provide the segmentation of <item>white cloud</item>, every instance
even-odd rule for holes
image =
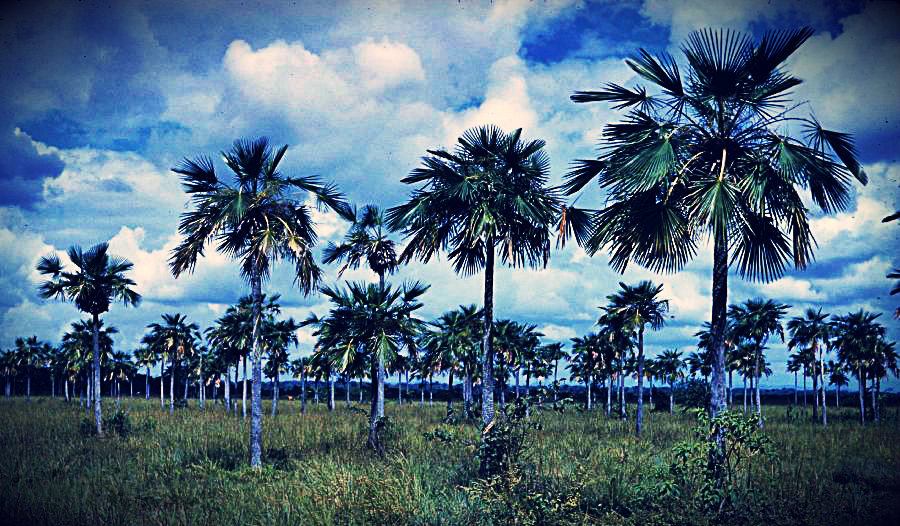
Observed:
[[[550,341],[568,343],[569,339],[576,337],[576,332],[571,327],[551,324],[540,326],[537,330],[544,335],[543,340]]]
[[[392,42],[386,37],[377,42],[369,38],[353,47],[353,51],[356,63],[363,73],[364,84],[369,90],[378,91],[411,82],[420,82],[424,80],[425,73],[418,55],[408,45]]]

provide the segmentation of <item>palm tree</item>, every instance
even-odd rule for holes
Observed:
[[[848,385],[849,380],[844,371],[843,364],[839,361],[829,360],[827,368],[829,375],[829,383],[836,386],[835,401],[836,408],[840,409],[840,391],[842,386]]]
[[[565,350],[562,343],[553,343],[542,346],[539,350],[539,356],[547,363],[553,363],[553,369],[554,401],[557,401],[558,377],[558,368],[559,360],[568,358],[568,354]]]
[[[384,215],[376,205],[367,205],[360,211],[354,211],[351,226],[340,246],[330,242],[323,252],[323,262],[327,264],[346,261],[339,271],[338,278],[348,269],[356,269],[364,262],[379,278],[379,284],[383,287],[385,275],[393,274],[399,266],[394,243],[384,230]],[[384,418],[384,395],[385,365],[382,361],[378,366],[376,381],[379,392],[377,410],[377,418]]]
[[[5,386],[5,397],[8,399],[11,395],[11,384],[12,380],[17,374],[15,351],[13,350],[4,350],[0,352],[0,370],[6,379]]]
[[[827,413],[825,395],[826,390],[825,375],[825,363],[824,356],[828,346],[831,333],[831,325],[827,320],[829,313],[824,313],[820,310],[806,309],[805,317],[793,317],[787,323],[787,328],[791,335],[788,345],[789,350],[801,346],[811,349],[818,359],[818,382],[821,388],[821,393],[817,392],[817,406],[820,399],[822,406],[822,426],[827,427]]]
[[[814,242],[810,232],[807,206],[799,191],[808,188],[812,202],[828,213],[846,208],[851,175],[864,184],[868,181],[856,158],[856,151],[849,135],[824,129],[814,118],[799,118],[784,110],[790,89],[802,82],[784,70],[784,63],[813,33],[809,27],[797,30],[769,32],[756,44],[750,36],[728,30],[704,30],[691,34],[681,49],[688,64],[684,75],[675,59],[666,52],[655,56],[643,50],[625,62],[639,77],[653,85],[651,91],[640,85],[633,90],[610,82],[600,91],[578,91],[570,98],[577,103],[601,101],[612,103],[616,109],[629,109],[623,122],[611,123],[604,128],[601,158],[577,161],[563,188],[569,196],[577,193],[596,176],[607,193],[607,206],[598,212],[567,207],[560,223],[561,240],[572,234],[591,255],[604,248],[611,249],[611,266],[621,272],[631,260],[654,271],[676,272],[694,257],[700,242],[711,238],[713,249],[711,326],[714,355],[710,412],[714,416],[725,410],[725,338],[728,268],[734,262],[741,277],[768,282],[781,276],[789,263],[802,270],[812,258]],[[787,134],[789,129],[804,131],[802,140]]]
[[[737,341],[743,338],[753,342],[753,355],[752,359],[755,391],[755,401],[759,427],[763,428],[759,382],[761,365],[764,370],[765,360],[761,357],[764,346],[770,334],[778,334],[784,342],[784,329],[780,321],[789,308],[788,305],[780,304],[772,300],[750,299],[739,305],[730,305],[728,313],[728,317],[734,322],[733,333]]]
[[[668,300],[658,299],[658,295],[662,292],[663,284],[656,286],[650,281],[642,281],[634,286],[619,282],[621,290],[614,294],[606,296],[610,304],[602,309],[609,314],[623,319],[629,328],[637,330],[637,393],[638,391],[636,426],[636,435],[640,437],[643,426],[644,332],[645,327],[648,323],[653,331],[661,329],[665,322],[665,315],[668,311]]]
[[[125,306],[135,306],[140,302],[141,296],[131,288],[136,283],[124,275],[133,268],[133,264],[127,260],[109,255],[107,243],[99,243],[84,253],[79,246],[69,247],[68,257],[77,270],[73,272],[65,271],[59,257],[55,254],[44,256],[37,265],[38,272],[51,277],[38,288],[42,298],[53,298],[74,302],[78,310],[92,315],[93,341],[93,356],[94,416],[98,436],[102,434],[102,412],[100,390],[100,360],[99,343],[100,315],[108,311],[111,301],[121,300]]]
[[[492,125],[467,130],[459,139],[455,153],[430,149],[421,166],[402,181],[409,184],[423,183],[422,187],[414,191],[409,201],[387,211],[391,229],[401,229],[411,239],[400,257],[400,262],[409,262],[414,256],[426,263],[438,251],[447,250],[456,272],[469,276],[484,268],[484,327],[482,339],[482,420],[486,426],[494,416],[494,385],[492,331],[494,313],[493,294],[495,256],[498,252],[502,262],[513,267],[546,265],[549,258],[551,222],[562,206],[555,190],[546,187],[550,165],[541,140],[521,141],[521,128],[508,135]]]
[[[857,378],[859,383],[860,423],[865,426],[865,397],[867,373],[877,359],[876,352],[877,342],[882,339],[885,333],[885,328],[875,321],[880,315],[861,310],[845,315],[832,317],[833,345],[837,350],[839,359],[849,367]]]
[[[334,304],[326,318],[311,317],[302,324],[318,326],[314,334],[318,336],[317,353],[324,362],[342,372],[346,372],[354,367],[354,363],[364,359],[368,364],[373,378],[377,376],[377,366],[383,360],[389,367],[402,348],[411,348],[425,324],[411,315],[423,305],[417,300],[429,287],[418,282],[410,282],[395,290],[389,285],[380,285],[357,283],[347,283],[347,291],[326,286],[319,290]],[[376,409],[379,395],[374,381],[367,445],[379,454],[383,454],[384,447],[378,433],[380,422]]]
[[[593,411],[591,387],[598,369],[601,364],[602,356],[601,348],[608,340],[596,333],[590,333],[584,336],[572,338],[572,353],[568,368],[571,379],[580,379],[585,383],[586,395],[585,409],[589,411]]]
[[[31,382],[32,374],[35,368],[41,366],[46,358],[43,352],[42,344],[35,335],[28,338],[19,337],[15,341],[15,359],[18,366],[26,372],[26,400],[31,401],[30,397],[31,391]]]
[[[323,186],[315,177],[292,178],[283,176],[277,169],[288,147],[283,146],[273,153],[265,137],[253,141],[241,140],[235,142],[230,151],[222,153],[225,163],[233,173],[233,184],[219,178],[209,156],[185,161],[172,170],[181,175],[186,192],[190,195],[194,209],[182,214],[178,232],[185,237],[173,251],[169,261],[171,271],[176,278],[186,271],[192,271],[206,244],[215,240],[217,250],[241,262],[241,275],[249,284],[253,303],[252,356],[252,388],[250,442],[250,465],[255,468],[260,468],[262,448],[262,409],[261,392],[262,370],[259,326],[263,282],[267,280],[276,261],[283,259],[295,263],[295,280],[304,296],[315,291],[322,272],[313,259],[312,250],[317,238],[307,206],[297,202],[298,194],[311,194],[320,206],[326,206],[349,218],[352,212],[332,184]]]
[[[292,345],[298,345],[296,332],[300,325],[295,322],[292,317],[286,320],[269,321],[264,329],[263,336],[267,343],[269,358],[266,368],[267,376],[273,378],[274,383],[272,413],[274,417],[277,413],[280,383],[279,377],[282,372],[287,372],[289,357],[288,349]]]
[[[96,325],[90,319],[77,321],[71,324],[71,330],[63,335],[62,344],[68,357],[69,365],[73,375],[73,381],[78,378],[81,372],[88,372],[87,363],[92,360],[94,354],[94,333],[96,327],[97,335],[97,343],[101,362],[107,362],[111,359],[113,352],[113,342],[111,336],[119,331],[114,327],[104,328],[102,320]],[[92,375],[86,375],[84,390],[88,405],[94,398],[94,393],[99,391],[99,385],[94,389]]]
[[[662,351],[664,352],[656,358],[656,363],[661,377],[669,383],[669,409],[670,415],[674,413],[674,385],[683,375],[684,362],[681,358],[681,352],[676,349]]]
[[[152,323],[147,326],[150,331],[144,338],[142,342],[149,347],[153,348],[156,353],[164,358],[168,357],[170,365],[170,387],[169,391],[170,397],[169,414],[174,415],[174,386],[176,369],[182,360],[193,354],[199,339],[199,327],[194,323],[186,324],[186,315],[176,314],[162,314],[163,323]],[[164,368],[164,363],[160,374],[162,390],[162,372]]]
[[[150,368],[158,361],[158,357],[151,347],[144,345],[134,351],[134,356],[136,360],[136,365],[138,368],[145,367],[145,399],[149,401],[150,399]]]

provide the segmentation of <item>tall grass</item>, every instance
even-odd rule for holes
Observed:
[[[264,468],[258,472],[248,469],[249,419],[224,415],[221,406],[211,405],[203,412],[193,404],[170,416],[153,401],[123,400],[122,409],[129,412],[133,432],[125,439],[110,432],[102,438],[81,434],[80,423],[84,413],[76,405],[39,397],[31,403],[16,399],[0,402],[0,524],[448,524],[488,524],[481,502],[467,490],[479,470],[474,455],[479,430],[471,424],[443,425],[444,406],[389,405],[388,453],[382,460],[365,449],[366,415],[340,404],[332,414],[323,405],[310,405],[304,416],[291,401],[283,401],[279,417],[264,416]],[[881,425],[859,426],[852,410],[830,413],[827,430],[785,407],[769,407],[766,432],[774,441],[779,457],[772,463],[755,463],[748,474],[753,491],[742,504],[743,515],[731,515],[731,522],[781,524],[897,524],[900,520],[900,428],[893,412]],[[601,413],[571,411],[539,414],[543,427],[531,435],[526,461],[548,490],[578,494],[577,510],[563,524],[693,524],[709,519],[662,508],[646,490],[667,473],[675,444],[690,437],[696,420],[692,415],[649,413],[643,438],[633,437],[633,421],[624,422]],[[442,426],[465,440],[431,442],[422,435]]]

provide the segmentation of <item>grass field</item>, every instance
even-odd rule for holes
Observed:
[[[389,403],[386,411],[393,424],[387,433],[388,453],[382,460],[365,450],[366,416],[357,408],[349,410],[341,402],[332,414],[323,405],[311,405],[304,416],[295,402],[282,401],[280,416],[264,418],[264,470],[256,472],[247,468],[248,419],[224,416],[220,404],[201,412],[194,402],[171,417],[160,410],[158,401],[122,400],[132,428],[126,439],[112,432],[99,439],[81,431],[84,409],[57,399],[37,398],[31,403],[18,399],[0,401],[0,524],[345,524],[682,524],[900,524],[900,429],[895,408],[887,409],[882,424],[859,427],[854,410],[830,411],[827,430],[813,424],[791,407],[768,407],[766,434],[771,438],[776,455],[772,460],[759,456],[738,472],[738,490],[720,514],[704,513],[690,484],[672,478],[675,445],[691,438],[697,420],[693,415],[649,413],[643,438],[633,437],[633,423],[570,409],[563,413],[545,411],[535,416],[543,427],[530,433],[520,469],[500,483],[479,483],[475,443],[479,428],[469,424],[441,425],[446,406],[436,403],[433,408]],[[449,442],[425,439],[424,433],[440,428],[458,438]],[[106,399],[104,411],[112,415],[116,404]]]

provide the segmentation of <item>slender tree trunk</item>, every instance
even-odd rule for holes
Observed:
[[[669,409],[670,415],[674,415],[674,383],[670,381],[669,392]]]
[[[827,394],[825,381],[824,374],[824,352],[820,349],[820,380],[821,390],[822,412],[822,421],[823,427],[827,427],[827,401],[826,394]]]
[[[273,391],[272,413],[271,413],[273,417],[277,416],[278,408],[279,394],[280,386],[280,382],[278,376],[277,367],[274,380]]]
[[[486,258],[485,263],[484,290],[484,317],[482,346],[483,350],[482,373],[482,421],[485,426],[493,420],[494,414],[494,378],[493,366],[494,354],[492,338],[493,301],[494,261],[494,236],[488,236],[485,245]]]
[[[169,414],[172,415],[174,414],[174,383],[176,366],[175,361],[175,356],[174,351],[171,358],[170,377],[170,388],[169,393],[170,395],[169,400],[170,398]]]
[[[815,402],[813,406],[812,419],[814,422],[818,420],[818,410],[820,402],[818,383],[818,375],[814,369],[812,377],[813,381],[813,389],[815,396]]]
[[[250,464],[252,468],[261,469],[262,437],[262,405],[261,394],[262,376],[260,334],[260,310],[262,298],[260,275],[258,269],[254,268],[254,273],[251,279],[252,296],[253,300],[252,347],[252,382],[251,405],[250,448]]]
[[[352,381],[350,376],[348,375],[345,382],[345,396],[346,406],[349,410],[351,404],[350,400],[351,396]]]
[[[611,376],[605,379],[606,389],[606,415],[608,418],[611,414],[611,409],[612,399],[611,394],[612,380]]]
[[[636,428],[635,432],[637,437],[640,437],[643,429],[643,382],[644,378],[643,374],[644,370],[643,353],[644,329],[643,325],[639,328],[638,339],[638,356],[637,403]]]
[[[592,411],[592,405],[591,386],[592,382],[589,376],[585,377],[586,397],[586,407],[587,411]]]
[[[448,375],[448,390],[447,409],[448,415],[452,411],[453,393],[453,369],[451,368]]]
[[[243,381],[242,404],[242,417],[246,418],[247,414],[247,402],[248,386],[247,363],[247,357],[245,354],[243,357]],[[261,290],[261,284],[260,287]]]
[[[363,380],[362,373],[358,379],[358,400],[361,405],[363,402]]]
[[[231,412],[231,380],[229,376],[230,368],[229,365],[226,369],[224,376],[225,381],[224,392],[225,412],[226,416],[229,416]]]
[[[880,412],[878,404],[878,396],[880,393],[880,378],[875,378],[872,384],[874,384],[870,390],[871,391],[872,405],[873,421],[876,423],[880,421]]]
[[[202,355],[201,355],[199,364],[198,375],[199,406],[201,410],[205,409],[205,389],[203,376],[202,361]]]
[[[836,408],[840,410],[840,403],[839,401],[841,386],[839,383],[836,387],[835,397],[836,401]]]
[[[710,416],[715,417],[727,409],[725,393],[725,336],[727,297],[728,261],[727,235],[724,231],[715,233],[713,263],[712,306],[712,313],[711,317],[713,357],[712,378],[710,408]],[[719,453],[723,453],[723,436],[716,436]],[[723,157],[722,162],[726,162]]]
[[[865,424],[865,409],[864,405],[865,391],[865,383],[866,379],[865,370],[860,366],[858,366],[857,376],[859,383],[859,395],[860,417],[860,422],[863,427]]]
[[[100,375],[101,377],[100,364],[99,333],[99,314],[93,312],[93,328],[92,332],[93,346],[93,387],[94,413],[96,428],[98,436],[103,436],[102,406],[100,390]]]
[[[66,403],[70,402],[69,387],[69,381],[68,379],[64,379],[64,394]]]
[[[397,389],[398,389],[397,393],[398,397],[398,406],[402,406],[403,400],[403,395],[402,391],[403,383],[403,376],[401,370],[398,374],[398,382]]]
[[[420,393],[420,397],[419,408],[423,408],[424,406],[425,379],[423,374],[420,378],[419,389]]]
[[[803,402],[804,414],[806,413],[807,409],[807,377],[805,369],[804,368],[803,383]]]
[[[307,388],[306,383],[305,364],[301,369],[301,414],[306,414],[307,398]]]
[[[27,367],[28,370],[26,374],[26,399],[29,403],[31,401],[30,396],[31,374],[30,367]]]
[[[371,395],[370,412],[369,429],[367,442],[367,446],[376,452],[381,454],[383,450],[377,432],[377,425],[379,417],[377,415],[378,399],[379,395],[377,381],[373,381],[370,385]],[[373,363],[371,369],[371,374],[372,378],[377,378],[379,367],[377,361],[373,359]]]
[[[464,404],[465,417],[469,419],[473,418],[473,404],[474,392],[472,374],[472,364],[467,362],[464,368],[465,375],[464,378],[464,390],[467,395]]]
[[[760,379],[760,367],[762,341],[757,341],[757,343],[754,354],[755,361],[754,368],[754,375],[755,383],[754,387],[755,391],[755,399],[758,421],[758,426],[760,429],[764,428],[764,422],[762,414],[761,402]]]
[[[622,420],[627,420],[627,403],[625,397],[625,388],[624,384],[625,380],[624,369],[620,366],[619,385],[620,416]]]
[[[330,370],[328,371],[329,391],[329,395],[328,408],[329,412],[333,412],[335,408],[335,391],[334,376]]]

